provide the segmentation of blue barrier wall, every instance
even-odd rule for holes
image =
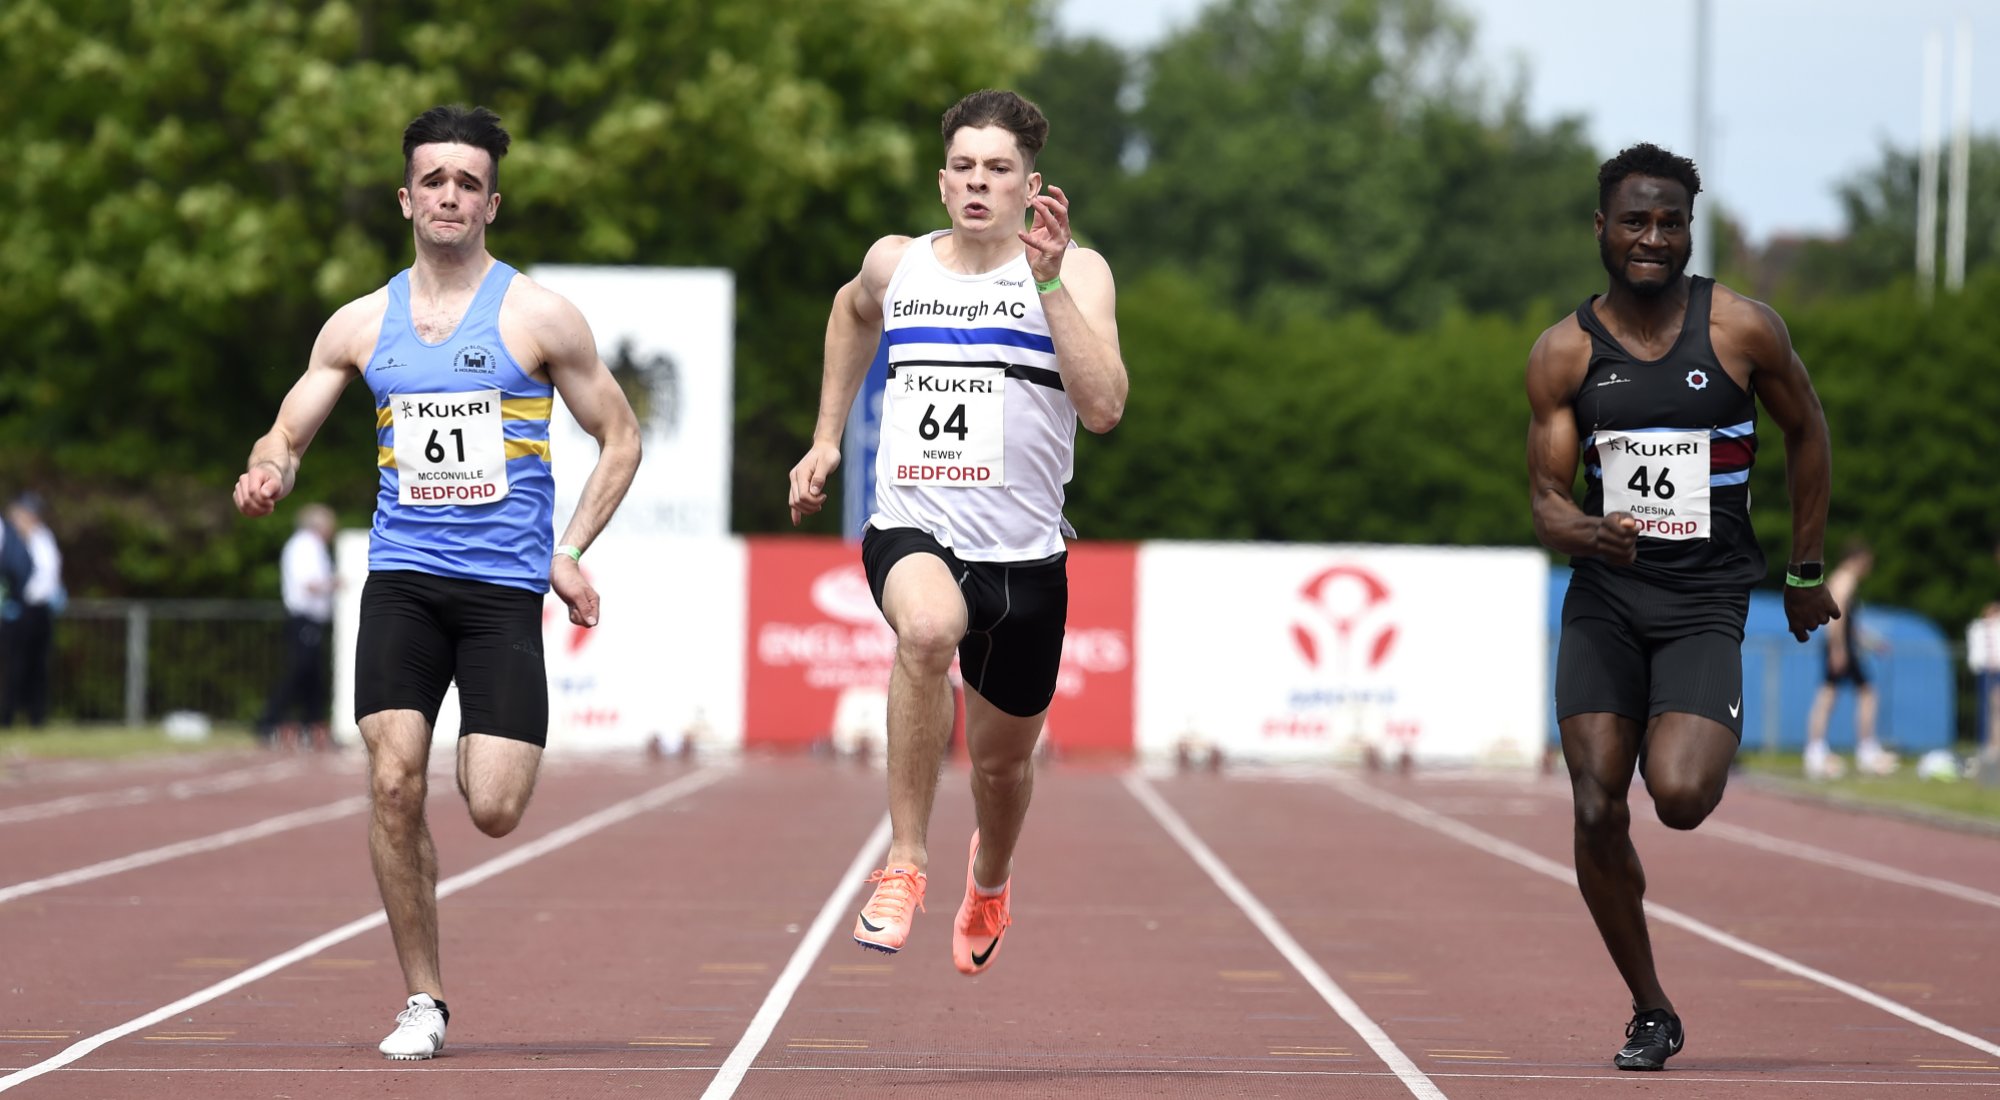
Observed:
[[[1878,733],[1885,744],[1907,754],[1952,746],[1955,736],[1954,652],[1941,629],[1924,615],[1865,602],[1860,615],[1863,666],[1879,693]],[[1799,643],[1787,632],[1781,593],[1759,589],[1752,593],[1743,649],[1744,699],[1744,747],[1759,751],[1798,751],[1805,742],[1808,710],[1823,678],[1825,632],[1815,632],[1808,644]],[[1571,570],[1559,565],[1550,570],[1550,742],[1559,742],[1553,710],[1553,682],[1563,603]],[[1855,697],[1852,690],[1840,691],[1829,727],[1829,743],[1837,749],[1851,749],[1854,742]]]

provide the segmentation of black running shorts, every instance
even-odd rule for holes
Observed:
[[[1557,720],[1584,713],[1609,712],[1645,722],[1662,713],[1690,713],[1719,722],[1741,739],[1742,681],[1741,647],[1749,599],[1747,591],[1679,592],[1606,567],[1574,571],[1564,603],[1556,675]]]
[[[896,563],[911,554],[926,553],[940,558],[958,584],[968,612],[968,631],[959,646],[960,671],[965,684],[1001,711],[1019,717],[1031,717],[1047,710],[1055,692],[1064,639],[1067,610],[1066,554],[1020,563],[963,562],[927,532],[910,528],[870,529],[863,534],[863,562],[876,603],[881,607],[887,576]]]
[[[443,695],[455,678],[459,688],[462,733],[489,734],[541,746],[547,742],[548,692],[542,649],[542,595],[519,587],[441,577],[413,571],[371,571],[362,595],[356,654],[355,714],[358,719],[386,710],[416,710],[434,727]]]

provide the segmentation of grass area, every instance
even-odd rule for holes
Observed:
[[[149,755],[188,753],[251,748],[257,741],[248,729],[216,728],[202,741],[186,741],[169,738],[160,726],[128,727],[120,725],[52,726],[39,730],[9,729],[0,731],[0,758],[116,758]]]
[[[2000,824],[2000,785],[1986,785],[1974,780],[1939,781],[1918,778],[1913,772],[1915,760],[1906,758],[1897,774],[1882,777],[1850,774],[1840,779],[1828,781],[1805,781],[1800,755],[1745,752],[1737,758],[1745,770],[1797,790],[1822,793],[1829,799],[1947,813]]]

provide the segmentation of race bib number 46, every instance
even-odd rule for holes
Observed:
[[[1006,378],[1003,367],[925,367],[900,365],[889,385],[884,417],[884,440],[889,454],[891,483],[902,486],[991,488],[1005,485],[1004,415]]]
[[[1639,536],[1675,540],[1708,539],[1711,531],[1710,434],[1706,429],[1681,431],[1635,432],[1601,431],[1594,436],[1602,477],[1605,513],[1624,511],[1639,521]]]
[[[501,417],[501,393],[496,390],[434,394],[400,394],[391,398],[400,505],[424,506],[486,503],[504,498],[509,492]]]

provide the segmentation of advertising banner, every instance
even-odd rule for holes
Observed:
[[[580,563],[601,598],[600,625],[589,630],[571,625],[564,603],[551,592],[544,600],[541,641],[549,684],[549,752],[658,747],[675,752],[690,738],[703,748],[730,750],[742,744],[745,553],[740,540],[630,537],[601,540]],[[359,742],[353,712],[355,642],[362,589],[367,575],[367,531],[343,531],[336,540],[336,570],[340,580],[335,619],[334,730],[343,741]],[[447,743],[461,731],[456,687],[446,695],[435,729],[435,740]]]
[[[842,749],[880,742],[885,735],[888,680],[895,653],[895,639],[872,600],[857,544],[822,538],[749,538],[746,745],[800,746],[826,741]],[[1115,544],[1073,544],[1069,558],[1070,609],[1063,661],[1046,734],[1058,751],[1127,753],[1131,748],[1133,672],[1133,547]]]
[[[1351,760],[1369,753],[1430,763],[1532,764],[1541,759],[1547,710],[1547,563],[1534,550],[1318,545],[1147,543],[1140,550],[1137,750],[1148,755],[1216,749],[1228,760],[1305,761]]]

